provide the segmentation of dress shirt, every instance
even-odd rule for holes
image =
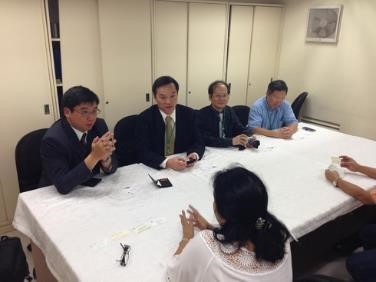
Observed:
[[[175,127],[176,119],[176,111],[174,108],[174,111],[169,115],[160,110],[159,110],[162,116],[164,122],[166,123],[165,121],[167,116],[170,116],[172,119],[174,123],[174,128],[173,132],[175,137],[175,131],[176,125]],[[175,156],[173,155],[169,155],[171,156],[166,156],[165,160],[160,164],[161,169],[162,168],[166,168],[167,160]],[[197,160],[199,160],[199,155],[197,153],[193,153],[196,155]]]
[[[248,126],[250,129],[259,128],[264,128],[270,130],[274,130],[282,127],[288,125],[298,122],[292,110],[291,106],[288,101],[284,100],[281,105],[274,109],[270,108],[267,102],[266,96],[265,96],[258,99],[252,106],[250,110],[248,122]]]

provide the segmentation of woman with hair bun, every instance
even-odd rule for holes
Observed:
[[[214,200],[213,207],[219,226],[211,225],[193,206],[189,206],[188,212],[189,216],[183,210],[180,216],[183,231],[183,237],[175,254],[168,266],[167,275],[168,281],[190,282],[199,281],[205,282],[216,281],[251,281],[264,282],[269,281],[292,282],[292,275],[291,256],[289,242],[290,234],[286,227],[275,217],[267,211],[268,197],[265,186],[258,176],[242,167],[234,167],[217,173],[214,177]],[[194,227],[198,227],[201,231],[194,238]]]

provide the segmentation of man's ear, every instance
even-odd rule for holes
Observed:
[[[64,107],[63,109],[64,115],[66,118],[70,118],[69,117],[71,113],[71,111],[68,107]]]

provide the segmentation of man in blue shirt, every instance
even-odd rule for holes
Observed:
[[[298,121],[295,116],[289,103],[285,100],[288,90],[286,83],[282,80],[276,80],[269,83],[266,96],[258,99],[252,106],[250,110],[248,122],[248,126],[252,131],[253,134],[258,134],[270,137],[289,139],[297,130]]]

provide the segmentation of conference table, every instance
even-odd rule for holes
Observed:
[[[190,204],[197,208],[209,221],[216,223],[213,211],[212,179],[216,172],[230,166],[241,165],[259,175],[266,185],[269,196],[269,210],[283,222],[296,240],[332,220],[361,206],[361,203],[335,188],[324,178],[324,170],[331,164],[333,156],[348,154],[361,163],[376,167],[376,141],[349,135],[310,124],[300,123],[298,131],[288,140],[257,136],[261,143],[258,149],[239,150],[235,148],[206,148],[204,157],[192,167],[180,172],[167,169],[157,171],[142,164],[135,164],[119,168],[115,174],[103,177],[102,181],[95,187],[80,187],[67,195],[60,195],[53,185],[20,194],[13,222],[14,227],[29,237],[32,241],[44,254],[49,270],[58,281],[163,281],[167,264],[175,251],[182,236],[179,213]],[[347,172],[344,178],[368,189],[376,185],[376,181],[356,173]],[[157,188],[149,178],[148,173],[154,178],[168,178],[174,186],[168,188]],[[120,265],[119,260],[122,254],[121,243],[131,245],[129,260],[125,267]],[[303,126],[315,129],[314,132],[303,130]]]

